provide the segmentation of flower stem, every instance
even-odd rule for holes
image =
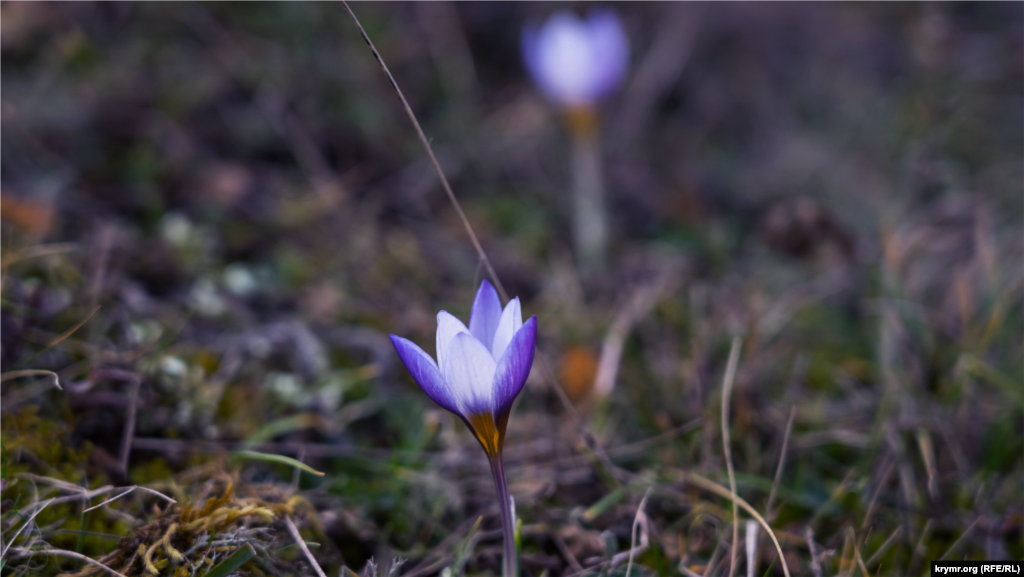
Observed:
[[[574,133],[572,140],[573,208],[573,237],[578,263],[585,269],[592,269],[603,265],[607,251],[609,232],[599,144],[596,133]]]
[[[518,577],[517,561],[518,557],[515,539],[514,522],[510,496],[504,470],[502,458],[499,454],[490,459],[491,468],[495,483],[501,518],[504,543],[504,559],[502,577]]]

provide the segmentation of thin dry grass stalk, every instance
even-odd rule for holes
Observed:
[[[780,544],[774,532],[764,518],[747,502],[728,489],[698,474],[677,471],[677,475],[681,475],[681,480],[731,500],[753,517],[770,536],[776,549],[786,577],[790,577],[789,569]]]
[[[51,376],[53,380],[51,384],[59,390],[63,390],[59,382],[59,378],[57,373],[48,370],[30,369],[6,372],[0,375],[0,382],[5,382],[16,378],[20,378],[28,376],[42,376],[44,375]]]
[[[960,536],[939,558],[939,560],[944,560],[956,551],[958,547],[962,544],[977,524],[982,520],[982,516],[979,516],[968,526]]]
[[[765,508],[765,517],[771,521],[774,516],[771,509],[781,478],[784,467],[785,459],[796,411],[795,404],[791,409],[780,453],[779,461],[773,483]]]
[[[728,420],[729,412],[729,403],[736,372],[742,340],[738,336],[733,338],[725,374],[723,380],[723,390],[721,423],[723,442],[723,448],[726,461],[733,506],[733,536],[730,553],[730,565],[729,576],[734,577],[737,555],[737,545],[739,540],[738,509],[735,477],[731,451]]]
[[[642,518],[646,517],[644,510],[652,488],[648,488],[638,506],[631,533],[631,547],[629,553],[629,557],[625,577],[629,577],[632,569],[634,555],[637,551],[636,541],[637,537],[637,532]]]
[[[0,375],[0,383],[17,378],[37,376],[49,376],[53,380],[49,383],[45,384],[41,381],[37,381],[3,396],[2,403],[2,408],[9,411],[24,402],[47,390],[51,385],[59,390],[63,390],[59,382],[59,376],[53,371],[34,369],[26,369],[6,372]]]
[[[365,41],[402,102],[404,109],[415,129],[421,142],[424,147],[448,197],[461,221],[481,261],[484,265],[503,301],[508,301],[509,297],[466,216],[449,183],[434,153],[432,148],[406,98],[389,69],[359,20],[345,0],[341,2],[354,21]]]
[[[36,550],[17,547],[10,549],[18,557],[30,557],[36,554],[66,557],[79,560],[95,566],[100,570],[117,577],[127,577],[120,573],[98,561],[76,552],[58,549],[42,549]]]
[[[897,527],[868,560],[865,565],[869,567],[874,565],[889,548],[899,538],[902,533],[903,526],[897,526]]]
[[[851,526],[849,529],[853,541],[854,553],[854,557],[857,565],[861,571],[863,577],[870,577],[861,554],[860,545],[857,541],[855,534]]]
[[[316,561],[299,532],[296,526],[290,516],[285,516],[284,520],[289,532],[302,551],[311,566],[320,577],[327,577]]]
[[[25,528],[30,526],[36,517],[49,505],[55,500],[51,499],[42,504],[38,509],[34,511],[30,517],[18,529],[0,553],[0,558],[5,557],[8,551],[21,533]]]

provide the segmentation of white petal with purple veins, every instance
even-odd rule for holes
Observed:
[[[451,342],[455,335],[461,332],[469,333],[468,328],[458,319],[446,311],[443,310],[438,313],[437,318],[438,326],[436,336],[436,346],[437,366],[443,369],[445,362],[445,358]]]
[[[466,416],[477,413],[493,411],[493,386],[496,363],[490,353],[477,339],[467,332],[460,332],[453,337],[446,354],[444,362],[441,366],[441,373],[449,386],[451,395],[459,409],[459,414]]]

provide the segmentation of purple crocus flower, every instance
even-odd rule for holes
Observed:
[[[626,73],[629,57],[628,41],[619,18],[613,10],[604,8],[590,10],[587,20],[581,20],[571,12],[561,11],[550,17],[539,30],[530,24],[525,27],[522,36],[523,55],[529,72],[540,89],[554,102],[564,107],[592,107],[620,83]]]
[[[512,299],[502,310],[497,293],[486,279],[478,290],[472,309],[468,328],[457,318],[445,311],[440,311],[437,316],[438,325],[436,339],[437,363],[418,346],[405,338],[391,335],[391,339],[400,357],[419,385],[435,403],[464,419],[491,459],[500,456],[508,417],[514,400],[522,389],[531,369],[534,356],[536,336],[536,316],[523,323],[519,298]]]
[[[488,281],[483,280],[473,304],[468,328],[454,316],[445,311],[438,312],[436,340],[437,362],[418,346],[407,339],[391,334],[391,339],[401,359],[425,393],[439,405],[462,418],[481,444],[490,462],[498,496],[505,546],[503,577],[518,576],[514,529],[514,515],[501,456],[508,418],[513,402],[523,387],[532,367],[536,338],[536,316],[523,323],[519,298],[514,298],[502,309],[497,292]]]

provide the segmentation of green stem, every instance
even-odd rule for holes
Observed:
[[[503,577],[518,577],[517,560],[517,551],[515,541],[515,535],[513,513],[511,507],[511,501],[501,456],[500,454],[490,459],[491,468],[495,483],[501,518],[504,543],[504,554]]]

